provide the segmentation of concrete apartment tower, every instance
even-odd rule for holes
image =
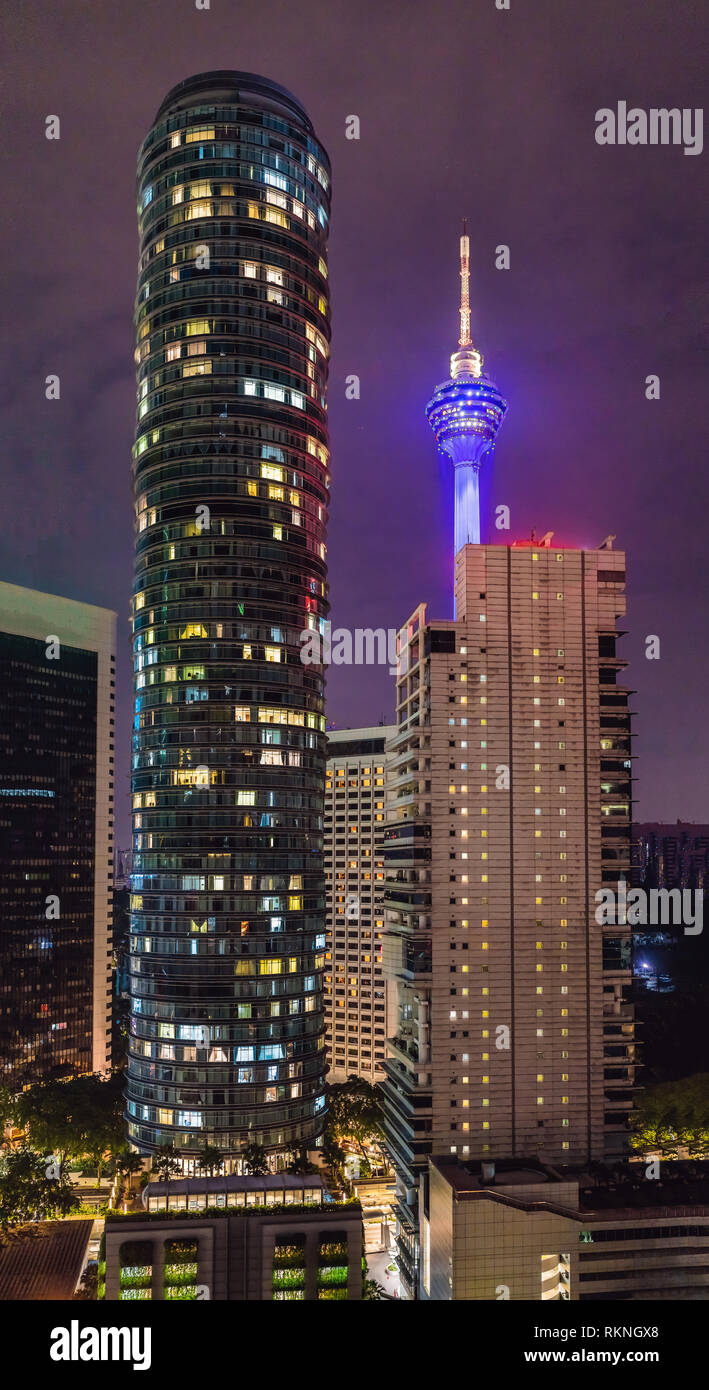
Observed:
[[[384,980],[382,961],[384,872],[383,857],[387,739],[396,731],[392,725],[328,731],[328,751],[325,799],[325,853],[327,949],[325,983],[326,1042],[330,1081],[338,1083],[355,1074],[374,1084],[382,1080],[391,1003],[395,993],[393,982]]]
[[[389,777],[398,794],[388,799],[385,845],[385,964],[398,989],[398,1020],[389,1044],[384,1090],[388,1147],[396,1167],[399,1190],[399,1245],[404,1286],[415,1297],[418,1280],[419,1182],[430,1155],[484,1163],[517,1156],[571,1164],[622,1151],[626,1113],[631,1107],[634,1056],[632,1010],[623,1000],[631,965],[628,927],[597,924],[595,892],[615,885],[630,869],[630,737],[627,690],[615,682],[625,663],[616,655],[617,621],[624,614],[625,559],[608,541],[591,552],[554,544],[551,531],[544,539],[489,545],[464,538],[478,534],[477,474],[507,409],[471,344],[468,340],[453,357],[450,382],[438,387],[427,412],[439,444],[456,467],[456,499],[455,620],[431,621],[422,604],[401,630],[395,737],[390,746]],[[467,237],[461,238],[462,322],[467,298]]]

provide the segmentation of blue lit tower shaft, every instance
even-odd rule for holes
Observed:
[[[483,355],[473,346],[470,331],[469,278],[469,238],[464,234],[460,239],[461,262],[461,293],[459,350],[451,356],[450,379],[438,386],[426,408],[426,416],[434,433],[440,453],[452,461],[455,472],[455,554],[465,543],[480,543],[479,472],[484,456],[493,450],[497,434],[507,410],[507,403],[494,384],[483,372]]]

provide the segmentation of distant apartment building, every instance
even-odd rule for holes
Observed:
[[[87,1072],[105,1073],[111,1064],[111,1009],[116,615],[109,610],[0,582],[0,650],[3,673],[0,690],[0,1082],[15,1091],[41,1080]]]
[[[593,1187],[587,1173],[563,1167],[558,1169],[531,1162],[480,1165],[464,1164],[453,1158],[430,1159],[426,1203],[422,1216],[421,1299],[437,1301],[645,1301],[677,1299],[706,1300],[709,1293],[709,1185],[706,1179],[687,1185],[665,1181],[662,1191],[653,1181],[613,1182],[612,1187]]]
[[[678,821],[674,823],[648,822],[634,824],[632,830],[631,861],[631,883],[651,894],[655,891],[663,895],[656,910],[657,919],[633,933],[633,971],[636,985],[649,991],[667,993],[705,976],[709,963],[705,954],[705,935],[685,937],[675,899],[679,893],[706,893],[709,882],[709,828],[707,824]]]
[[[382,851],[385,813],[386,741],[395,731],[392,725],[328,731],[324,844],[326,887],[326,971],[325,980],[326,1040],[330,1081],[341,1082],[354,1073],[373,1083],[382,1080],[389,1017],[388,1002],[394,990],[384,979],[382,967],[383,908],[383,866]]]
[[[130,878],[132,870],[132,851],[117,849],[114,858],[114,877],[115,887],[118,889],[130,888]]]
[[[709,824],[678,821],[674,823],[647,822],[634,824],[632,831],[632,882],[649,889],[705,889],[709,883]]]

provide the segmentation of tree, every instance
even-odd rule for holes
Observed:
[[[265,1149],[260,1144],[252,1143],[245,1148],[242,1153],[242,1160],[249,1174],[255,1176],[265,1176],[269,1174],[270,1170]]]
[[[694,976],[690,981],[685,978],[680,983],[677,977],[678,967],[676,950],[672,957],[672,972],[678,986],[673,992],[645,991],[635,999],[636,1017],[642,1028],[643,1045],[642,1050],[643,1084],[652,1085],[674,1080],[681,1081],[686,1077],[687,1059],[691,1058],[697,1074],[709,1072],[709,1033],[706,1027],[707,1012],[709,1008],[709,980],[701,965],[694,962]],[[709,931],[701,936],[685,938],[694,952],[704,937],[709,938]]]
[[[79,1202],[64,1173],[55,1178],[47,1176],[52,1170],[46,1157],[35,1152],[27,1146],[23,1146],[5,1155],[0,1166],[0,1228],[4,1231],[15,1225],[45,1217],[64,1215],[78,1207]]]
[[[68,1158],[81,1156],[85,1149],[81,1139],[80,1126],[72,1124],[74,1111],[73,1096],[69,1082],[55,1080],[34,1085],[16,1097],[14,1108],[14,1119],[19,1128],[25,1131],[29,1145],[39,1151],[56,1154],[58,1159],[61,1173]]]
[[[73,1299],[83,1301],[95,1301],[98,1296],[98,1266],[95,1264],[87,1267],[84,1271],[78,1288],[73,1295]]]
[[[382,1132],[382,1114],[376,1088],[362,1078],[352,1075],[347,1081],[327,1087],[329,1115],[328,1127],[337,1143],[349,1138],[356,1143],[362,1156],[366,1157],[366,1144],[378,1140]]]
[[[30,1146],[41,1152],[50,1151],[57,1154],[62,1172],[68,1159],[76,1159],[87,1155],[97,1166],[99,1178],[106,1155],[120,1152],[125,1146],[123,1111],[122,1079],[117,1073],[106,1081],[95,1075],[38,1083],[16,1097],[13,1106],[13,1116],[19,1127],[25,1129]]]
[[[384,1292],[379,1284],[373,1278],[363,1278],[362,1301],[382,1301],[386,1298]]]
[[[152,1157],[152,1170],[155,1175],[168,1183],[170,1179],[180,1168],[180,1156],[174,1145],[166,1144],[157,1147]]]
[[[5,1086],[0,1084],[0,1142],[2,1142],[3,1134],[6,1127],[14,1118],[14,1101],[11,1091]]]
[[[700,1073],[680,1080],[666,1082],[643,1091],[638,1098],[636,1108],[631,1117],[631,1147],[637,1152],[658,1152],[664,1158],[677,1158],[679,1148],[686,1149],[691,1158],[706,1158],[709,1154],[709,1073]]]
[[[307,1147],[303,1145],[291,1155],[290,1160],[287,1166],[287,1171],[292,1174],[299,1175],[305,1175],[317,1172],[317,1167],[309,1160]]]
[[[133,1150],[126,1149],[116,1156],[116,1172],[130,1176],[142,1171],[143,1159],[140,1154]]]
[[[78,1106],[78,1114],[87,1151],[96,1160],[99,1182],[103,1164],[107,1158],[114,1158],[124,1149],[125,1143],[123,1076],[116,1074],[106,1082],[95,1076],[78,1078],[80,1084],[75,1090]]]
[[[326,1162],[333,1170],[339,1169],[345,1161],[346,1154],[344,1149],[338,1142],[332,1129],[329,1125],[325,1132],[321,1151]]]
[[[221,1151],[218,1147],[207,1144],[198,1156],[196,1160],[196,1165],[202,1173],[208,1176],[213,1176],[215,1172],[219,1173],[222,1169],[224,1165],[224,1159]]]
[[[132,1150],[126,1149],[117,1155],[116,1160],[116,1172],[126,1179],[129,1185],[132,1177],[143,1171],[143,1159],[138,1153]]]

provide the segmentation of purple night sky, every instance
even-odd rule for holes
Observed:
[[[333,627],[399,627],[420,600],[434,617],[452,617],[452,491],[423,415],[457,341],[457,240],[463,215],[469,218],[473,337],[510,406],[498,445],[487,499],[512,508],[512,538],[552,529],[563,543],[595,546],[611,531],[629,555],[628,682],[635,691],[638,819],[709,819],[706,693],[709,682],[707,520],[709,485],[702,438],[707,395],[706,164],[709,153],[687,158],[680,147],[608,147],[595,144],[595,111],[602,107],[700,107],[707,88],[703,0],[512,0],[509,13],[488,0],[304,0],[212,1],[210,11],[197,11],[193,0],[28,0],[5,9],[4,176],[3,551],[0,578],[114,608],[120,615],[117,844],[127,844],[130,700],[127,618],[132,574],[131,450],[135,407],[132,320],[137,250],[134,179],[136,150],[168,88],[202,69],[233,68],[259,72],[290,88],[305,105],[332,159],[334,196],[330,264],[334,318],[330,405],[333,486],[329,549]],[[393,713],[393,682],[385,667],[331,670],[328,716],[338,726],[373,723]],[[44,400],[44,378],[60,374],[61,402]],[[360,142],[345,139],[345,117],[354,112],[362,121]],[[661,661],[644,659],[646,634],[661,636]],[[511,270],[494,270],[494,247],[511,246]],[[61,116],[61,141],[44,139],[47,114]],[[661,401],[645,400],[645,377],[661,376]],[[361,377],[361,400],[345,400],[347,374]]]

